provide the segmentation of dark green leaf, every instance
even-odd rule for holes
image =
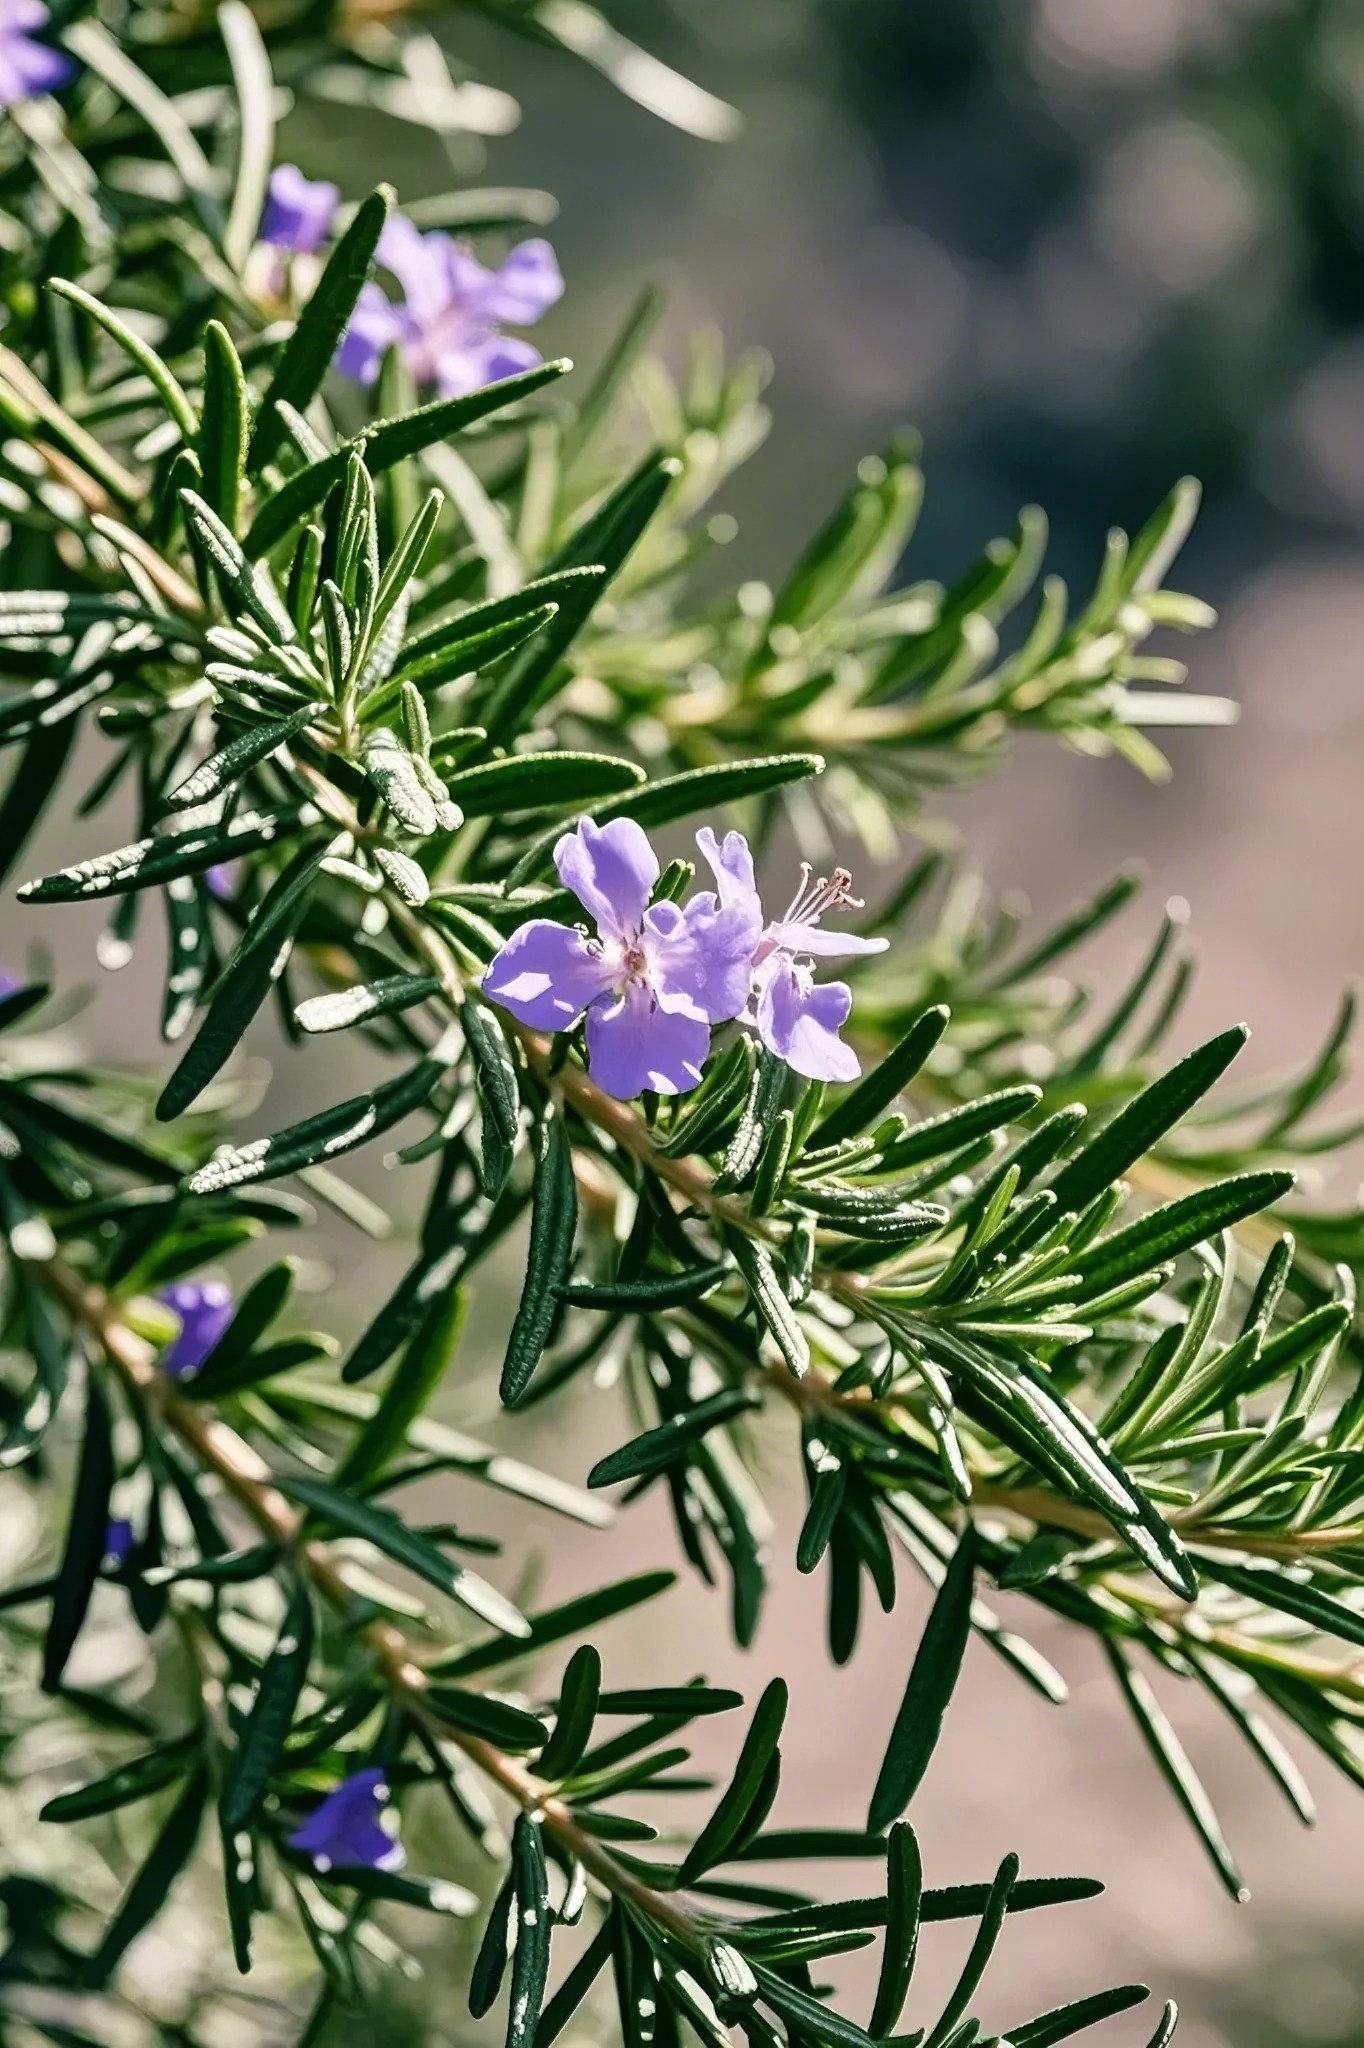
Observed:
[[[152,1794],[186,1774],[201,1750],[202,1740],[197,1731],[166,1743],[71,1792],[56,1796],[41,1809],[39,1818],[50,1823],[82,1820],[116,1810]]]
[[[133,1882],[85,1973],[90,1986],[97,1988],[108,1984],[127,1949],[164,1907],[171,1888],[192,1857],[209,1789],[208,1775],[200,1769],[191,1777]]]
[[[392,191],[383,186],[363,201],[330,256],[316,287],[281,352],[258,413],[250,445],[250,463],[254,474],[275,454],[285,429],[279,408],[283,402],[303,413],[318,391],[340,344],[368,275],[392,202]]]
[[[877,2039],[883,2039],[895,2029],[909,1988],[915,1964],[922,1897],[922,1863],[916,1835],[910,1823],[897,1821],[890,1828],[887,1844],[887,1918],[883,1957],[868,2032]]]
[[[854,1136],[869,1127],[919,1073],[944,1032],[951,1014],[945,1006],[934,1006],[923,1013],[894,1048],[824,1116],[811,1135],[810,1148],[815,1150]]]
[[[1217,1233],[1278,1202],[1292,1190],[1295,1177],[1291,1172],[1275,1170],[1243,1173],[1175,1199],[1089,1247],[1068,1263],[1083,1282],[1082,1298],[1106,1291],[1215,1237]]]
[[[968,1522],[936,1598],[912,1665],[908,1684],[872,1796],[868,1819],[869,1830],[882,1830],[906,1808],[920,1784],[941,1730],[945,1711],[959,1675],[969,1634],[975,1571],[974,1527]]]
[[[495,1200],[502,1192],[510,1176],[519,1133],[520,1095],[515,1062],[505,1033],[496,1015],[477,995],[469,993],[461,1007],[461,1021],[473,1063],[482,1120],[482,1142],[479,1157],[480,1182],[486,1195]]]
[[[481,1578],[447,1559],[435,1545],[407,1526],[398,1516],[368,1500],[352,1498],[337,1487],[310,1477],[295,1475],[277,1480],[280,1490],[327,1524],[369,1542],[399,1564],[453,1598],[506,1635],[523,1639],[530,1635],[530,1627],[514,1606]]]
[[[467,817],[507,815],[514,812],[547,809],[581,810],[593,802],[637,786],[644,781],[644,771],[632,762],[605,755],[564,750],[512,755],[457,771],[447,778],[447,788]]]
[[[500,1639],[437,1658],[430,1668],[444,1677],[463,1678],[506,1662],[510,1656],[526,1656],[572,1636],[577,1635],[660,1595],[675,1584],[675,1574],[662,1569],[635,1575],[610,1586],[587,1593],[529,1618],[529,1633],[524,1643],[511,1647]]]
[[[294,1586],[277,1639],[263,1667],[252,1704],[225,1772],[220,1801],[221,1820],[225,1841],[249,1826],[266,1793],[272,1773],[280,1763],[309,1670],[313,1639],[312,1601],[307,1584],[301,1580]]]
[[[585,1642],[577,1648],[566,1666],[561,1684],[553,1731],[536,1763],[537,1776],[549,1783],[568,1775],[579,1762],[589,1743],[600,1698],[601,1662],[599,1654],[593,1645]]]
[[[105,1554],[110,1499],[115,1473],[111,1414],[104,1390],[92,1369],[87,1382],[85,1427],[65,1546],[54,1589],[50,1622],[44,1644],[42,1682],[45,1692],[58,1690],[69,1658],[83,1624]]]
[[[232,958],[218,982],[202,1024],[161,1093],[155,1108],[158,1119],[167,1122],[182,1113],[221,1070],[287,964],[293,938],[304,915],[326,848],[317,846],[303,849],[276,878],[245,929]]]
[[[516,1939],[512,1959],[507,2048],[530,2048],[543,2004],[548,1975],[552,1924],[546,1861],[540,1822],[521,1812],[514,1823],[512,1846],[512,1868],[516,1905]]]
[[[535,1180],[530,1241],[525,1282],[503,1363],[500,1392],[505,1405],[514,1407],[524,1394],[551,1334],[560,1305],[560,1294],[571,1268],[577,1217],[577,1201],[570,1143],[561,1114],[547,1112],[542,1122]]]
[[[190,1193],[215,1194],[249,1181],[278,1177],[338,1157],[392,1127],[425,1102],[446,1069],[441,1058],[426,1059],[372,1091],[246,1146],[225,1149],[186,1181]]]
[[[441,985],[436,976],[399,974],[370,983],[310,998],[299,1004],[294,1013],[295,1021],[308,1034],[322,1034],[353,1027],[373,1019],[405,1010],[439,993]]]
[[[787,1687],[776,1678],[766,1688],[757,1707],[729,1785],[682,1864],[678,1881],[683,1886],[716,1864],[722,1862],[745,1829],[762,1793],[769,1769],[779,1766],[779,1743],[788,1702]]]
[[[334,1474],[335,1485],[358,1491],[383,1470],[408,1441],[409,1430],[429,1403],[457,1348],[467,1305],[462,1290],[457,1285],[433,1300],[394,1370],[372,1417],[359,1429],[350,1448]]]
[[[286,839],[300,820],[300,813],[287,812],[274,815],[249,813],[230,820],[145,839],[22,885],[16,895],[24,903],[76,902],[123,894],[196,874]],[[3,835],[3,820],[0,816],[0,839]]]
[[[205,803],[242,778],[249,770],[274,753],[316,719],[326,707],[320,701],[307,704],[287,719],[269,723],[240,735],[198,767],[165,798],[166,807],[171,811]]]
[[[1015,2048],[1049,2048],[1083,2030],[1145,2001],[1150,1996],[1149,1987],[1137,1983],[1115,1987],[1054,2009],[1028,2022],[1009,2028],[1006,2037]]]
[[[1091,1201],[1141,1158],[1201,1100],[1240,1052],[1250,1034],[1244,1025],[1223,1032],[1186,1056],[1129,1102],[1060,1170],[1051,1183],[1060,1214],[1083,1211]]]
[[[1229,1895],[1240,1903],[1250,1897],[1224,1836],[1211,1801],[1145,1676],[1134,1668],[1116,1643],[1106,1639],[1103,1647],[1138,1726],[1159,1767],[1203,1843]]]
[[[375,476],[429,446],[447,440],[479,420],[517,402],[561,377],[572,365],[558,359],[483,387],[461,397],[439,400],[400,417],[379,421],[337,452],[323,457],[289,478],[261,504],[243,545],[248,556],[256,559],[270,550],[343,480],[351,452],[361,452],[370,473]]]
[[[688,1448],[712,1429],[762,1405],[760,1396],[752,1389],[734,1388],[720,1390],[601,1458],[588,1474],[587,1486],[597,1488],[658,1472],[685,1455]]]

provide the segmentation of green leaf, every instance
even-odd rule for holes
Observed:
[[[250,465],[256,475],[276,452],[285,428],[279,409],[284,402],[304,413],[331,365],[367,278],[394,197],[389,187],[381,187],[362,201],[328,260],[317,285],[279,357],[258,413],[250,446]]]
[[[383,1016],[403,1011],[439,994],[442,985],[436,977],[427,975],[398,974],[375,982],[307,999],[296,1007],[293,1017],[301,1029],[313,1035],[347,1029]]]
[[[110,1499],[115,1473],[111,1415],[105,1392],[93,1370],[87,1380],[85,1426],[64,1551],[54,1587],[51,1615],[43,1650],[42,1686],[46,1692],[58,1691],[69,1657],[83,1625],[105,1553]]]
[[[530,1626],[514,1606],[485,1581],[463,1567],[450,1561],[435,1545],[405,1524],[398,1516],[368,1500],[352,1498],[338,1487],[307,1476],[294,1475],[276,1480],[281,1491],[316,1516],[340,1530],[369,1542],[386,1556],[451,1597],[504,1634],[522,1640],[530,1635]]]
[[[1293,1570],[1266,1563],[1233,1564],[1216,1555],[1200,1554],[1199,1572],[1263,1607],[1293,1617],[1317,1632],[1364,1648],[1364,1615],[1344,1601],[1292,1575]]]
[[[1235,1901],[1243,1902],[1250,1896],[1224,1837],[1214,1807],[1145,1676],[1134,1668],[1115,1641],[1104,1639],[1105,1651],[1128,1705],[1159,1768],[1197,1832],[1226,1890]]]
[[[499,629],[522,627],[532,631],[549,622],[560,602],[571,599],[584,584],[599,578],[600,568],[596,565],[565,569],[535,580],[503,596],[473,605],[419,634],[404,646],[394,677],[395,683],[410,679],[425,688],[480,667],[493,653],[482,654]],[[499,641],[497,650],[515,645],[517,641]]]
[[[250,254],[262,217],[274,155],[273,82],[264,39],[246,0],[222,0],[216,16],[231,65],[237,110],[239,141],[232,199],[222,242],[229,261],[240,271]]]
[[[466,1310],[466,1297],[458,1285],[432,1301],[391,1376],[372,1417],[359,1430],[333,1478],[336,1486],[359,1490],[388,1466],[395,1455],[406,1445],[410,1429],[425,1410],[456,1352]]]
[[[486,669],[547,627],[556,615],[557,607],[551,603],[516,610],[515,616],[464,636],[451,637],[448,646],[416,671],[408,670],[390,679],[365,700],[362,716],[367,722],[388,714],[406,691],[433,691],[456,678]],[[463,614],[457,623],[461,624],[473,614]]]
[[[307,704],[287,719],[268,723],[238,736],[194,770],[165,797],[167,810],[181,809],[205,803],[243,778],[249,770],[284,746],[318,718],[328,708],[320,701]]]
[[[897,2024],[910,1985],[915,1964],[923,1889],[921,1856],[915,1832],[908,1822],[897,1821],[891,1826],[887,1843],[887,1920],[882,1962],[868,2032],[879,2041],[891,2034]]]
[[[564,375],[572,364],[560,358],[454,398],[440,400],[399,417],[378,422],[340,448],[290,477],[259,506],[243,544],[246,554],[254,560],[268,552],[343,480],[350,454],[360,452],[371,475],[377,476],[397,463],[455,435],[476,422],[528,396]]]
[[[599,1704],[602,1673],[600,1655],[591,1643],[583,1643],[573,1652],[562,1678],[553,1731],[536,1763],[537,1777],[551,1783],[568,1776],[581,1759],[590,1741]]]
[[[472,1061],[481,1114],[482,1141],[478,1161],[480,1183],[486,1196],[495,1200],[503,1191],[511,1174],[520,1126],[520,1095],[516,1067],[507,1038],[495,1014],[481,998],[470,992],[461,1006],[461,1021]]]
[[[452,1726],[508,1751],[521,1753],[540,1749],[546,1740],[546,1726],[537,1716],[505,1700],[447,1685],[428,1687],[427,1695],[431,1708]]]
[[[899,1043],[823,1117],[809,1138],[810,1149],[816,1150],[852,1137],[869,1127],[921,1070],[940,1039],[951,1016],[948,1008],[940,1005],[926,1010],[911,1026]]]
[[[517,1815],[512,1837],[512,1869],[516,1906],[516,1939],[512,1959],[507,2041],[507,2048],[530,2048],[539,2019],[548,1977],[552,1923],[547,1869],[541,1823],[523,1812]]]
[[[215,1194],[251,1181],[280,1177],[340,1156],[392,1127],[426,1101],[447,1067],[441,1058],[426,1059],[379,1087],[263,1139],[235,1148],[225,1148],[184,1183],[191,1194]]]
[[[496,2001],[510,1952],[511,1936],[511,1917],[514,1901],[513,1880],[509,1877],[501,1887],[493,1902],[484,1934],[471,1971],[467,1999],[471,2017],[481,2019]]]
[[[1120,1231],[1102,1239],[1067,1263],[1084,1285],[1080,1299],[1103,1292],[1176,1257],[1284,1198],[1294,1188],[1295,1176],[1289,1171],[1271,1170],[1239,1174],[1197,1190],[1151,1211]]]
[[[942,2048],[954,2035],[967,2010],[995,1947],[1009,1909],[1010,1896],[1018,1876],[1018,1858],[1011,1854],[1003,1859],[982,1914],[981,1923],[955,1986],[925,2044],[925,2048]]]
[[[1250,1033],[1244,1025],[1223,1032],[1193,1051],[1142,1091],[1115,1116],[1060,1170],[1051,1184],[1060,1214],[1082,1212],[1091,1201],[1139,1160],[1202,1099],[1242,1049]]]
[[[21,886],[16,894],[21,902],[39,904],[83,901],[129,893],[203,872],[287,838],[294,826],[311,821],[312,813],[308,809],[274,814],[248,813],[223,823],[216,822],[141,840]],[[26,748],[19,767],[28,770],[30,749]],[[4,816],[0,812],[0,843],[4,837]]]
[[[808,1371],[810,1360],[808,1340],[787,1294],[786,1287],[770,1250],[736,1231],[726,1231],[726,1240],[747,1286],[761,1322],[778,1347],[791,1373],[799,1379]]]
[[[904,1812],[922,1780],[941,1731],[944,1715],[960,1672],[969,1635],[975,1575],[974,1525],[967,1523],[939,1590],[912,1665],[907,1687],[872,1796],[868,1818],[868,1830],[879,1831]]]
[[[252,1703],[225,1772],[220,1801],[221,1824],[227,1841],[250,1825],[265,1795],[272,1775],[282,1758],[311,1662],[314,1623],[311,1595],[305,1580],[294,1586],[277,1639],[263,1667]]]
[[[147,1858],[134,1879],[100,1945],[86,1967],[85,1977],[89,1987],[98,1988],[108,1984],[126,1951],[165,1906],[172,1886],[192,1858],[209,1790],[208,1776],[202,1769],[194,1773],[168,1817]]]
[[[297,642],[298,637],[291,616],[270,579],[268,570],[262,565],[253,563],[245,556],[233,533],[198,493],[186,487],[179,494],[186,527],[206,561],[212,567],[237,611],[259,626],[269,643],[280,648]]]
[[[63,30],[63,41],[79,61],[107,83],[141,118],[177,172],[194,207],[216,242],[221,233],[222,221],[219,199],[219,180],[179,108],[126,53],[103,25],[90,18],[68,23]]]
[[[647,457],[577,529],[548,565],[550,572],[599,565],[600,576],[584,578],[562,602],[555,620],[491,687],[477,714],[493,742],[500,744],[526,724],[553,688],[558,665],[588,619],[596,603],[634,549],[682,469],[677,459],[655,453]]]
[[[609,1910],[600,1928],[544,2007],[535,2033],[535,2048],[550,2048],[583,2002],[611,1957],[614,1944],[614,1912]]]
[[[24,743],[0,805],[0,882],[7,880],[62,781],[64,770],[78,734],[79,721],[68,718],[57,725],[38,727]],[[39,885],[31,885],[28,894],[22,888],[16,893],[26,901]]]
[[[731,1269],[726,1262],[720,1261],[671,1274],[639,1280],[569,1285],[562,1290],[562,1298],[567,1305],[599,1310],[620,1310],[646,1315],[670,1307],[686,1305],[713,1291],[729,1276]]]
[[[1032,1084],[1022,1084],[985,1095],[941,1115],[921,1122],[883,1150],[879,1170],[896,1173],[946,1155],[1026,1115],[1041,1100],[1042,1090]]]
[[[566,750],[511,755],[451,773],[445,780],[451,795],[468,817],[505,815],[521,811],[552,809],[580,810],[595,801],[641,785],[645,771],[632,762],[611,756]]]
[[[689,1447],[710,1431],[744,1413],[763,1406],[761,1397],[754,1389],[731,1388],[718,1391],[603,1457],[588,1473],[587,1486],[598,1488],[662,1471],[684,1456]]]
[[[502,1367],[500,1390],[502,1402],[512,1408],[523,1397],[551,1334],[560,1306],[560,1295],[571,1268],[577,1219],[577,1200],[570,1143],[562,1115],[548,1110],[542,1122],[535,1178],[530,1242],[525,1281]]]
[[[500,1639],[437,1657],[428,1668],[444,1677],[463,1678],[497,1666],[512,1657],[528,1656],[628,1611],[668,1591],[675,1583],[675,1574],[666,1570],[652,1570],[625,1579],[529,1617],[529,1633],[524,1643],[511,1646]]]
[[[716,1193],[723,1193],[739,1187],[754,1168],[784,1093],[790,1070],[784,1062],[764,1047],[759,1054],[744,1107],[729,1143],[721,1169],[715,1180]]]
[[[83,1820],[120,1809],[150,1795],[184,1776],[202,1749],[202,1737],[197,1731],[167,1742],[71,1792],[51,1798],[39,1812],[40,1821],[61,1822]]]
[[[162,1090],[154,1111],[159,1121],[169,1121],[184,1112],[227,1062],[287,964],[295,934],[304,916],[326,849],[316,845],[300,851],[276,879],[254,913],[216,987],[201,1026]]]
[[[1139,1984],[1129,1984],[1112,1988],[1054,2009],[1028,2022],[1008,2028],[1006,2037],[1014,2048],[1053,2048],[1055,2044],[1104,2020],[1144,2002],[1150,1995],[1149,1987]]]
[[[717,1805],[680,1867],[677,1883],[684,1887],[714,1865],[723,1862],[745,1829],[765,1787],[769,1772],[779,1769],[779,1743],[788,1703],[787,1689],[783,1681],[774,1678],[766,1688],[758,1704],[731,1780]]]
[[[753,1972],[764,2000],[783,2016],[797,2040],[807,2035],[828,2048],[870,2048],[869,2037],[855,2024],[759,1963],[753,1963]]]
[[[182,1382],[182,1389],[190,1398],[217,1399],[233,1374],[281,1312],[293,1288],[296,1267],[286,1259],[265,1270],[251,1284],[237,1304],[231,1322],[205,1358],[197,1373]]]
[[[64,279],[48,279],[47,289],[78,307],[97,323],[150,381],[161,400],[169,417],[176,424],[187,444],[193,440],[197,429],[197,421],[187,396],[168,366],[152,348],[108,307],[78,286]]]
[[[823,772],[823,757],[812,754],[785,754],[690,770],[655,781],[586,812],[599,825],[626,816],[651,829],[733,802],[762,795]],[[523,856],[509,879],[509,886],[519,886],[549,871],[556,834],[547,834]]]

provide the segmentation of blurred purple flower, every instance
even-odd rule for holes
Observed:
[[[383,1770],[372,1768],[348,1776],[289,1838],[289,1846],[310,1857],[319,1873],[348,1865],[391,1871],[403,1869],[406,1860],[403,1848],[383,1824],[389,1793]]]
[[[125,1519],[111,1519],[107,1524],[104,1547],[104,1562],[118,1568],[126,1563],[134,1547],[135,1537],[132,1523]]]
[[[12,106],[38,94],[54,90],[69,81],[75,68],[69,55],[33,39],[33,32],[41,30],[49,20],[49,9],[39,0],[0,0],[0,106]]]
[[[215,863],[205,871],[205,880],[210,894],[222,901],[230,901],[235,894],[237,862]]]
[[[0,966],[0,1000],[14,993],[25,985],[19,978],[15,976],[4,966]]]
[[[197,1372],[226,1329],[232,1318],[233,1302],[230,1288],[222,1281],[189,1281],[176,1282],[162,1290],[158,1298],[180,1318],[180,1333],[167,1348],[161,1362],[164,1372],[175,1378],[190,1378]]]
[[[535,1030],[569,1029],[586,1011],[589,1072],[610,1095],[627,1100],[647,1089],[666,1094],[683,1093],[697,1085],[709,1045],[710,1026],[738,1015],[748,997],[752,935],[746,922],[708,896],[682,908],[671,902],[649,903],[661,868],[642,827],[624,818],[600,825],[586,818],[554,847],[554,860],[561,881],[594,917],[597,932],[537,918],[517,929],[492,962],[482,983],[485,994]]]
[[[708,826],[697,834],[697,844],[716,875],[720,908],[743,920],[751,936],[751,997],[745,1014],[766,1046],[798,1073],[814,1080],[851,1081],[861,1072],[855,1053],[838,1036],[851,1011],[852,992],[844,982],[815,983],[808,959],[860,956],[884,950],[889,941],[821,930],[818,923],[826,910],[859,905],[850,892],[851,877],[847,869],[836,869],[832,877],[812,881],[809,865],[803,863],[801,887],[780,919],[765,923],[749,846],[742,833],[729,832],[721,844]],[[695,903],[716,900],[702,896]]]
[[[551,246],[540,238],[516,246],[497,271],[487,269],[464,245],[443,232],[421,233],[407,218],[396,214],[387,222],[378,246],[378,260],[396,277],[404,296],[392,302],[376,282],[365,285],[335,360],[340,371],[365,385],[375,382],[385,352],[395,344],[418,385],[436,385],[443,397],[459,396],[538,364],[542,356],[529,342],[500,333],[502,324],[527,325],[536,322],[561,296],[564,284]]]
[[[315,254],[330,233],[340,199],[340,188],[329,180],[310,181],[295,165],[281,165],[271,173],[267,200],[259,231],[261,241],[281,250],[301,254]]]

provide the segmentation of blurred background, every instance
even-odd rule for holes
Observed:
[[[1240,1016],[1256,1028],[1248,1061],[1262,1068],[1308,1053],[1364,952],[1360,843],[1364,761],[1364,33],[1362,0],[616,0],[614,20],[742,113],[736,139],[709,144],[671,130],[556,51],[510,39],[471,9],[430,17],[452,60],[519,100],[485,99],[481,124],[506,133],[449,141],[460,177],[550,188],[563,206],[553,230],[569,293],[536,340],[590,363],[648,275],[669,289],[665,351],[714,322],[733,351],[760,344],[774,356],[772,439],[727,495],[740,527],[724,565],[734,581],[777,574],[868,452],[905,421],[924,433],[929,492],[908,573],[951,579],[1032,499],[1053,519],[1053,568],[1087,588],[1109,524],[1137,525],[1182,472],[1203,478],[1206,504],[1176,581],[1219,606],[1222,628],[1193,646],[1192,688],[1235,695],[1245,712],[1233,731],[1173,736],[1174,781],[1153,789],[1120,765],[1077,761],[1042,743],[949,811],[988,879],[1052,914],[1133,857],[1150,873],[1148,897],[1091,957],[1099,981],[1132,955],[1169,894],[1188,898],[1206,964],[1183,1026],[1189,1040]],[[1095,1664],[1060,1632],[1042,1644],[1073,1682],[1069,1708],[1047,1708],[976,1646],[915,1814],[932,1883],[982,1878],[1015,1846],[1027,1872],[1085,1871],[1113,1880],[1104,1901],[1012,1924],[985,2005],[992,2028],[1125,1976],[1181,1997],[1185,2048],[1364,2041],[1364,1799],[1309,1764],[1324,1816],[1307,1836],[1188,1701],[1164,1697],[1234,1832],[1254,1901],[1227,1903]],[[613,1635],[623,1666],[758,1685],[780,1669],[794,1692],[780,1821],[840,1823],[862,1807],[927,1605],[911,1583],[893,1617],[872,1617],[853,1668],[835,1675],[822,1646],[822,1588],[781,1569],[755,1651],[730,1650],[722,1598],[684,1580],[639,1629]],[[451,159],[431,137],[376,119],[363,178],[392,177],[406,200],[450,184]],[[599,1413],[538,1412],[529,1452],[576,1479],[622,1419],[605,1391]],[[609,1572],[602,1537],[516,1522],[512,1550],[539,1542],[543,1585],[556,1598]],[[405,1260],[400,1238],[365,1260],[317,1258],[331,1328],[373,1303]],[[499,1429],[492,1379],[510,1309],[511,1272],[481,1289],[478,1386],[460,1391],[463,1426]],[[150,1041],[150,1000],[132,974],[104,981],[90,1033],[106,1053],[127,1058]],[[281,1053],[260,1040],[276,1071],[272,1112],[337,1099],[331,1052]],[[285,144],[307,171],[360,187],[354,157],[338,163],[325,115],[300,109]],[[48,922],[65,978],[93,977],[94,922],[75,910]],[[676,1561],[672,1533],[648,1501],[629,1520],[630,1566]],[[416,1195],[364,1155],[357,1179],[410,1215]],[[928,1975],[941,1983],[960,1950],[949,1938],[930,1944]],[[5,909],[4,942],[31,938],[31,914]],[[798,1502],[788,1499],[773,1546],[788,1558]],[[767,1456],[777,1494],[793,1464],[777,1442]],[[483,1499],[467,1504],[474,1527],[500,1528]],[[714,1730],[717,1764],[738,1737]],[[1142,2036],[1135,2016],[1107,2035]]]

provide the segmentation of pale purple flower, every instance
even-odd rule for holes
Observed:
[[[376,282],[366,283],[336,357],[338,369],[365,385],[375,382],[385,352],[395,344],[418,386],[435,385],[444,397],[459,396],[539,364],[541,355],[529,342],[500,333],[502,325],[530,325],[542,317],[563,293],[563,281],[551,246],[540,238],[516,246],[498,269],[489,271],[461,242],[442,232],[421,233],[407,218],[397,214],[388,220],[378,246],[378,261],[395,276],[404,296],[395,303]]]
[[[64,85],[73,75],[75,66],[68,54],[33,39],[33,34],[47,24],[50,10],[39,0],[0,0],[0,106],[11,106]]]
[[[111,1519],[106,1526],[104,1549],[104,1563],[117,1569],[126,1563],[135,1545],[135,1535],[132,1523],[125,1519]]]
[[[682,908],[671,902],[649,903],[661,867],[646,835],[636,822],[620,818],[601,825],[584,818],[575,830],[560,837],[553,854],[559,877],[593,916],[597,933],[543,919],[531,920],[512,935],[492,963],[482,983],[484,993],[533,1029],[559,1031],[572,1027],[585,1012],[589,1070],[603,1090],[622,1100],[648,1090],[664,1094],[683,1093],[697,1085],[708,1049],[711,1025],[736,1016],[747,1000],[752,946],[747,924],[708,896]]]
[[[15,976],[5,967],[0,964],[0,1000],[15,993],[25,985],[20,979]]]
[[[267,200],[259,231],[261,241],[281,250],[299,254],[316,254],[330,233],[340,200],[340,188],[329,180],[310,181],[295,165],[281,165],[271,173]]]
[[[222,901],[232,901],[236,891],[238,862],[212,864],[205,872],[205,880],[210,894]]]
[[[320,1874],[335,1868],[360,1866],[385,1871],[402,1870],[406,1861],[404,1849],[384,1824],[389,1793],[383,1770],[370,1767],[346,1778],[289,1838],[289,1846],[309,1857]]]
[[[200,1369],[230,1323],[233,1311],[232,1292],[225,1282],[189,1280],[175,1283],[162,1290],[158,1298],[180,1319],[180,1332],[168,1347],[161,1361],[163,1370],[173,1378],[190,1378]]]
[[[847,869],[837,869],[831,878],[812,880],[809,865],[802,863],[802,885],[781,918],[765,923],[749,845],[742,834],[731,830],[721,844],[708,826],[697,834],[697,844],[716,875],[719,907],[742,921],[751,938],[751,992],[744,1015],[769,1049],[807,1079],[851,1082],[861,1071],[855,1054],[838,1036],[851,1011],[852,992],[844,982],[814,983],[810,959],[848,957],[884,951],[889,941],[820,930],[820,919],[827,910],[858,904],[850,892],[851,877]],[[694,903],[716,900],[700,896]]]

